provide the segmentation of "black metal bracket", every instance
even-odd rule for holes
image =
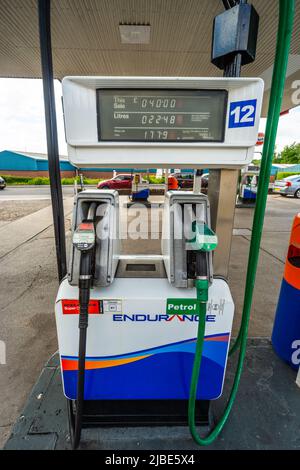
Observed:
[[[259,16],[255,9],[252,5],[247,4],[247,0],[221,0],[226,10],[214,18],[212,47],[211,62],[220,69],[224,70],[224,76],[231,77],[238,77],[241,73],[241,67],[255,60],[259,21]]]

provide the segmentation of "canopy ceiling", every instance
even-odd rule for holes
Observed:
[[[223,73],[210,63],[210,54],[213,18],[224,9],[221,0],[52,0],[52,35],[53,57],[55,77],[61,79],[67,75],[112,75],[185,76],[219,76]],[[37,0],[0,0],[0,77],[13,77],[40,78],[41,74],[38,29]],[[257,58],[254,63],[243,68],[242,76],[260,76],[266,80],[265,112],[270,86],[278,18],[278,0],[251,0],[261,18],[259,34]],[[284,111],[296,105],[292,101],[292,83],[300,78],[300,0],[296,0],[297,11],[283,107]],[[120,23],[150,24],[150,42],[146,44],[122,44],[119,28]]]

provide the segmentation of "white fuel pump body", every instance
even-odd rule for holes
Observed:
[[[196,290],[175,288],[166,279],[116,278],[109,287],[91,289],[91,298],[86,361],[85,398],[90,400],[129,399],[187,399],[189,394],[190,379],[196,344],[198,317],[193,311],[193,301],[196,297]],[[197,398],[213,400],[218,398],[222,392],[234,311],[234,305],[226,280],[215,279],[209,290],[203,359]],[[64,392],[67,398],[76,399],[78,356],[78,288],[64,280],[59,288],[55,308]],[[173,300],[179,301],[173,315],[167,314],[168,304],[171,309]],[[192,300],[190,306],[185,305],[183,298]]]
[[[63,81],[64,115],[69,158],[74,165],[81,168],[200,168],[237,169],[245,166],[252,160],[257,139],[263,92],[263,80],[255,78],[80,77],[66,77]],[[87,336],[85,370],[85,400],[188,400],[197,336],[199,307],[195,285],[197,260],[191,247],[187,247],[186,239],[175,240],[175,230],[183,220],[178,209],[174,217],[170,212],[177,201],[180,206],[190,203],[192,211],[186,223],[190,226],[199,208],[197,221],[210,228],[209,202],[205,195],[177,192],[166,196],[163,234],[165,238],[162,244],[161,268],[154,272],[147,268],[145,261],[134,260],[132,264],[113,251],[109,259],[115,261],[108,277],[105,270],[105,282],[95,283],[90,292],[89,321]],[[222,393],[234,312],[234,305],[227,282],[212,276],[212,257],[210,252],[207,261],[207,277],[210,282],[207,309],[204,346],[197,397],[203,400],[217,399]],[[68,276],[60,285],[55,308],[64,392],[67,398],[75,400],[78,374],[78,340],[79,288]],[[178,250],[189,250],[188,254],[178,255]],[[202,249],[196,246],[194,251]]]

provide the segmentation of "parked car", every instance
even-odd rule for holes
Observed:
[[[178,182],[179,188],[193,188],[194,180],[194,174],[190,173],[176,172],[169,175],[176,178]],[[206,173],[202,175],[201,184],[202,192],[205,193],[207,192],[209,175],[210,174]]]
[[[112,178],[98,183],[97,188],[100,189],[116,189],[114,190],[123,189],[131,189],[132,185],[132,183],[133,175],[129,174],[118,174]]]
[[[205,194],[207,194],[208,189],[209,177],[209,173],[204,173],[201,178],[201,192]]]
[[[3,190],[6,186],[6,182],[3,177],[0,176],[0,190]]]
[[[180,188],[193,188],[194,174],[192,173],[175,172],[175,173],[170,174],[169,177],[173,177],[177,179],[179,187]]]
[[[207,194],[208,190],[209,177],[209,173],[204,173],[201,177],[201,193],[206,194]]]
[[[294,175],[283,179],[284,180],[276,180],[273,187],[273,192],[279,194],[283,196],[289,196],[287,195],[293,196],[297,198],[300,198],[300,175]]]

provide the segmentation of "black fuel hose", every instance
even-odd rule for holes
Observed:
[[[78,365],[77,395],[76,402],[76,409],[75,428],[73,445],[73,449],[77,448],[79,444],[81,436],[82,423],[84,399],[85,371],[86,345],[88,322],[88,309],[90,297],[91,279],[92,257],[92,251],[81,253],[80,267],[79,288],[79,302],[80,306],[79,323],[79,342]]]
[[[84,402],[85,376],[86,345],[87,339],[88,317],[88,310],[90,298],[90,291],[92,284],[92,265],[94,250],[81,251],[79,278],[79,303],[80,307],[79,320],[79,341],[78,364],[77,397],[76,395],[76,410],[74,435],[71,437],[73,450],[77,449],[80,443],[82,427]],[[93,202],[90,206],[88,213],[88,220],[85,222],[90,222],[94,223],[96,214],[97,204]]]

